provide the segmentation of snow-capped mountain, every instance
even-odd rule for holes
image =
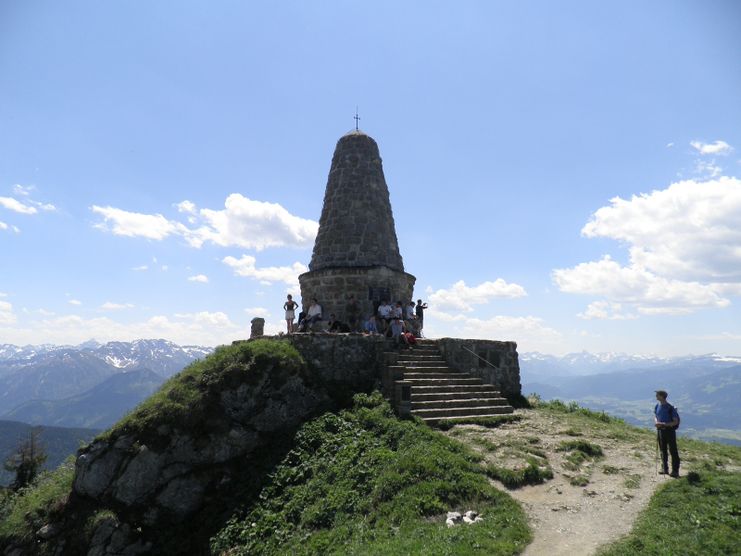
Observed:
[[[80,395],[117,374],[145,370],[155,373],[162,381],[176,373],[196,359],[204,357],[213,351],[211,347],[195,346],[179,346],[166,340],[139,340],[132,342],[112,342],[101,344],[91,341],[78,346],[15,346],[6,344],[0,345],[0,416],[30,400],[59,400]]]

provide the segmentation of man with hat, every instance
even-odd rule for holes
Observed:
[[[679,424],[679,417],[675,408],[667,402],[668,393],[663,390],[656,390],[656,397],[658,402],[654,409],[654,414],[655,424],[657,431],[657,441],[661,451],[662,461],[662,470],[658,473],[664,475],[669,474],[669,477],[678,478],[680,461],[676,441],[676,429]],[[668,452],[671,452],[672,468],[671,474],[668,470]]]

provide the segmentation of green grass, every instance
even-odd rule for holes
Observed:
[[[449,430],[458,425],[476,425],[488,428],[495,428],[510,423],[517,422],[523,418],[519,415],[508,414],[504,415],[491,417],[468,417],[442,420],[431,426],[434,428],[445,431]]]
[[[547,409],[561,413],[573,413],[585,416],[591,419],[605,423],[624,423],[623,419],[611,416],[603,411],[597,412],[581,406],[576,402],[565,403],[557,399],[547,402],[537,401],[537,407]]]
[[[601,447],[582,439],[576,440],[562,441],[557,450],[568,452],[562,465],[564,469],[577,473],[570,477],[570,484],[574,486],[585,486],[589,483],[589,479],[591,472],[591,463],[603,457],[603,451]]]
[[[515,554],[522,550],[531,537],[524,514],[516,502],[490,485],[476,457],[460,443],[413,421],[401,421],[395,418],[388,404],[377,393],[371,396],[356,395],[354,408],[337,414],[326,414],[305,424],[296,434],[294,446],[264,485],[257,504],[239,511],[212,540],[212,551],[217,554],[242,555],[307,554]],[[480,512],[484,520],[476,525],[447,528],[444,523],[446,511],[464,511],[470,509]]]
[[[51,517],[62,510],[66,502],[71,489],[74,470],[74,458],[70,457],[61,464],[56,470],[42,473],[35,479],[31,485],[7,497],[0,508],[0,544],[5,540],[13,538],[17,541],[27,542],[32,540],[36,531],[48,522]]]
[[[739,554],[741,545],[741,474],[716,471],[699,471],[699,476],[692,482],[684,478],[668,481],[653,496],[647,508],[643,511],[629,536],[601,550],[600,556],[642,556],[680,554],[684,556],[695,556]]]
[[[263,380],[282,381],[292,374],[305,372],[305,363],[293,346],[286,342],[270,340],[256,340],[233,345],[220,347],[209,357],[196,361],[164,383],[159,390],[143,402],[99,438],[106,439],[124,434],[134,434],[146,441],[157,442],[157,435],[152,435],[159,426],[165,425],[207,433],[209,409],[218,403],[218,397],[221,391],[229,387],[245,383],[252,386]]]
[[[548,466],[543,466],[534,458],[530,458],[526,466],[514,469],[490,464],[486,467],[486,474],[493,479],[500,481],[504,486],[510,489],[515,489],[527,485],[541,484],[553,478],[553,470]]]
[[[624,486],[629,489],[637,489],[640,487],[641,479],[642,478],[640,474],[630,474],[625,478],[624,482]]]

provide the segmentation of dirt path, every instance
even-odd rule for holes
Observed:
[[[541,412],[519,410],[515,413],[522,415],[521,421],[492,429],[471,426],[455,427],[465,429],[453,434],[484,455],[492,464],[507,458],[501,453],[495,456],[487,452],[486,445],[509,445],[528,440],[545,453],[554,475],[553,479],[539,485],[507,490],[497,480],[492,483],[520,501],[529,518],[534,534],[534,539],[524,552],[525,556],[592,555],[600,545],[612,542],[630,531],[638,514],[647,504],[657,486],[669,479],[656,474],[655,455],[646,444],[645,439],[610,437],[610,430],[602,432],[599,426],[581,432],[564,426],[564,421]],[[556,451],[561,441],[582,438],[600,446],[606,457],[592,463],[588,463],[577,473],[568,470],[564,451]],[[575,475],[587,475],[590,482],[585,486],[573,486],[569,480]]]

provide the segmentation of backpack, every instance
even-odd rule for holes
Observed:
[[[675,416],[676,414],[677,423],[676,425],[671,427],[672,430],[676,430],[680,427],[681,419],[678,412],[675,407],[670,404],[669,403],[670,410]],[[669,414],[672,415],[672,413]]]

